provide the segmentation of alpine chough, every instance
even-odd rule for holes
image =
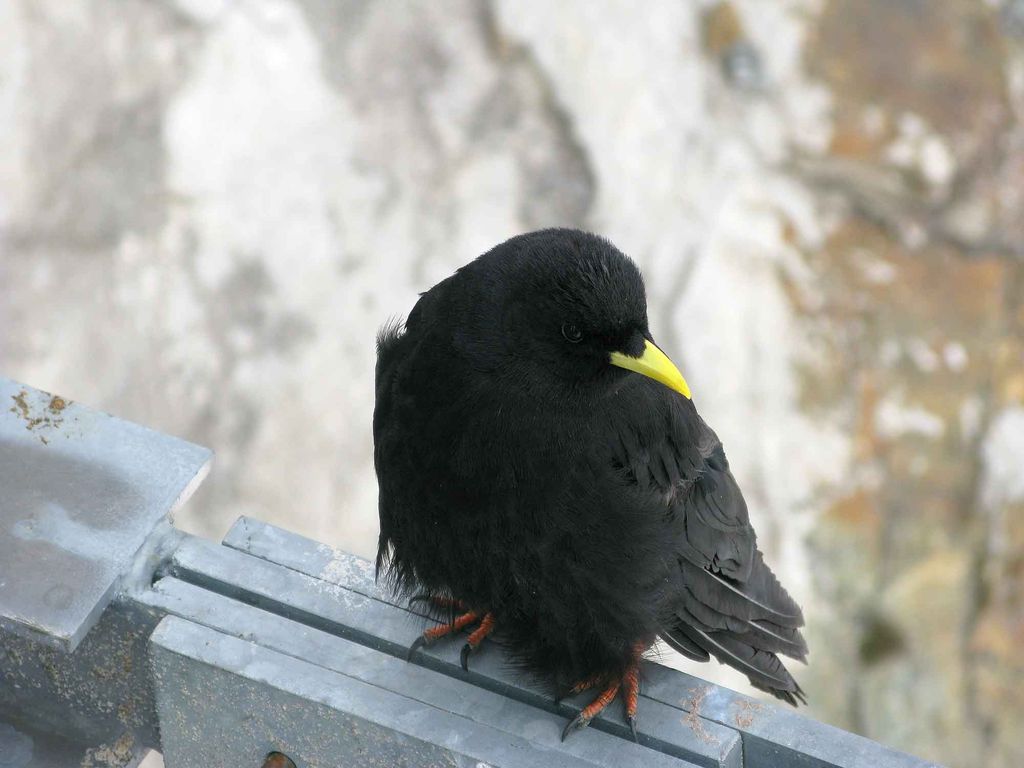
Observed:
[[[379,333],[373,430],[379,491],[380,535],[376,569],[398,590],[448,612],[442,625],[429,630],[410,648],[473,626],[462,655],[462,663],[493,630],[522,668],[563,694],[591,688],[600,693],[566,727],[563,736],[588,724],[621,690],[634,738],[639,684],[639,658],[660,637],[691,660],[707,661],[710,655],[746,674],[753,685],[793,704],[804,695],[777,655],[805,660],[802,611],[763,562],[742,496],[718,438],[697,413],[684,377],[654,342],[648,323],[644,282],[636,265],[607,240],[572,229],[548,229],[515,237],[489,251],[421,295],[404,324],[387,324]]]

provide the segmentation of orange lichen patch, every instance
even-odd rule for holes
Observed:
[[[897,279],[886,289],[875,290],[899,304],[901,314],[912,310],[917,321],[919,311],[941,327],[947,327],[952,323],[961,328],[964,321],[992,320],[994,311],[1001,305],[1002,289],[1006,278],[1007,266],[1004,261],[996,259],[967,260],[962,255],[942,249],[926,253],[923,257],[907,258],[905,254],[895,262]]]
[[[965,0],[931,3],[884,0],[830,0],[812,28],[806,50],[807,67],[814,76],[822,78],[839,95],[835,107],[836,132],[831,151],[841,155],[881,159],[881,150],[892,134],[877,127],[877,120],[865,119],[865,109],[873,108],[895,117],[911,112],[922,116],[936,131],[949,136],[980,131],[992,120],[992,113],[1006,110],[1004,63],[1006,43],[998,28],[998,10],[988,4]]]
[[[1002,700],[1016,715],[1024,705],[1005,681],[1021,679],[1019,661],[1008,652],[1022,647],[1024,629],[1024,508],[1004,503],[993,511],[984,500],[984,435],[988,424],[1005,405],[1020,403],[1024,393],[1024,327],[1018,312],[1024,301],[1024,266],[1010,257],[978,252],[964,253],[939,239],[909,248],[902,236],[898,210],[889,221],[870,220],[855,207],[820,248],[803,254],[811,276],[786,291],[816,353],[801,373],[801,403],[806,412],[839,421],[852,440],[849,470],[836,487],[826,487],[819,519],[809,539],[815,558],[829,563],[828,576],[815,582],[836,614],[838,626],[862,626],[867,611],[880,604],[894,631],[886,636],[866,635],[837,656],[862,667],[867,657],[902,666],[908,659],[925,660],[927,687],[949,689],[951,718],[964,718],[983,702]],[[815,630],[842,649],[843,633],[819,626]],[[830,716],[843,716],[845,701],[829,702]],[[899,654],[889,639],[900,638]],[[819,671],[819,682],[834,673]],[[1010,730],[1000,743],[1010,743]]]
[[[865,370],[858,378],[858,396],[862,404],[857,415],[854,435],[854,455],[856,459],[863,460],[876,456],[880,453],[881,449],[880,441],[877,433],[875,417],[879,398],[879,392],[876,375],[871,370]]]
[[[829,147],[829,153],[837,156],[862,159],[871,157],[877,154],[885,143],[892,138],[892,130],[868,130],[862,123],[856,124],[841,123],[835,127]]]
[[[859,406],[851,412],[857,460],[877,457],[884,447],[873,427],[878,407],[887,398],[897,397],[907,405],[933,413],[947,423],[956,422],[964,398],[979,391],[979,378],[991,373],[993,354],[1011,360],[1021,354],[1015,336],[1006,334],[1004,313],[1006,285],[1013,268],[1005,259],[966,258],[948,248],[934,247],[911,251],[898,242],[887,229],[853,216],[836,229],[822,250],[806,254],[806,260],[815,275],[813,304],[801,297],[808,291],[791,286],[788,292],[796,311],[806,319],[819,347],[813,370],[804,371],[808,384],[803,391],[803,405],[810,410],[852,400]],[[1024,367],[1007,364],[1007,375],[1018,375]],[[952,367],[945,354],[951,346],[957,351]],[[1011,344],[1010,352],[1000,352],[1004,344]]]
[[[833,486],[823,486],[818,520],[808,539],[814,559],[829,565],[814,576],[816,590],[833,613],[826,624],[811,618],[811,631],[830,644],[835,657],[811,667],[812,685],[828,690],[847,668],[863,671],[868,660],[887,664],[874,682],[850,681],[867,703],[890,694],[870,687],[903,685],[910,677],[887,673],[913,666],[916,682],[908,684],[917,698],[944,690],[944,730],[991,744],[985,764],[1021,765],[1016,725],[1024,708],[1020,648],[1024,646],[1024,504],[989,499],[986,432],[1005,407],[1024,403],[1024,264],[1015,256],[1020,159],[1006,96],[1007,43],[997,28],[998,4],[958,0],[938,4],[915,0],[827,0],[812,27],[806,52],[808,70],[830,87],[834,99],[831,156],[796,165],[815,190],[838,196],[844,215],[821,246],[793,241],[807,267],[782,276],[789,302],[814,351],[801,370],[800,406],[805,414],[839,426],[852,440],[848,469]],[[849,701],[825,701],[823,712],[840,721],[852,714]],[[952,753],[965,738],[941,739],[934,749]]]
[[[873,530],[879,526],[879,515],[875,501],[869,493],[861,489],[835,503],[825,511],[824,518],[829,521],[860,530],[866,529]]]
[[[800,239],[800,233],[794,221],[782,212],[780,214],[782,228],[781,233],[782,240],[788,245],[796,245]]]
[[[836,231],[823,250],[806,256],[816,276],[817,305],[797,304],[794,309],[805,318],[816,347],[815,363],[802,370],[801,404],[808,412],[843,413],[853,442],[852,460],[862,476],[882,479],[841,502],[823,518],[852,528],[863,523],[866,533],[882,531],[875,522],[899,514],[900,524],[883,534],[904,538],[913,536],[902,529],[920,520],[943,535],[957,536],[955,529],[943,527],[960,516],[973,467],[963,456],[971,444],[970,424],[962,419],[965,405],[983,393],[993,372],[992,359],[1006,333],[1002,319],[1008,263],[995,259],[965,259],[939,247],[910,253],[884,230],[861,219],[852,219]],[[905,556],[920,557],[921,540]]]
[[[719,56],[745,37],[742,22],[736,9],[730,1],[719,3],[706,11],[702,20],[703,44],[706,51],[713,56]]]
[[[932,321],[959,323],[964,319],[978,321],[990,318],[999,305],[1007,274],[1007,263],[1002,259],[967,258],[950,248],[934,247],[911,251],[901,244],[889,230],[857,217],[851,217],[835,230],[822,250],[809,256],[811,263],[829,284],[842,287],[841,291],[830,292],[830,302],[824,310],[831,314],[838,310],[846,316],[863,315],[880,310],[891,312],[894,321],[906,316],[906,323],[921,322],[921,312]]]

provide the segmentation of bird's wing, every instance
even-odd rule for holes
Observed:
[[[803,693],[777,656],[781,654],[803,661],[808,650],[798,628],[803,625],[802,612],[764,562],[749,520],[745,500],[731,471],[720,440],[696,413],[691,402],[673,395],[667,415],[668,427],[639,433],[625,450],[639,492],[649,494],[652,486],[663,505],[671,528],[678,569],[661,635],[674,649],[695,660],[706,661],[710,655],[748,675],[754,685],[792,703]],[[654,390],[659,399],[666,396]]]

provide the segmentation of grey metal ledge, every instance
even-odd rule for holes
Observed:
[[[338,766],[596,767],[817,768],[908,768],[930,764],[766,702],[757,701],[649,661],[644,663],[639,745],[630,740],[617,703],[588,729],[562,743],[559,736],[564,722],[589,700],[586,694],[559,704],[509,670],[498,645],[484,645],[465,673],[458,664],[459,642],[440,642],[406,663],[405,651],[427,623],[426,618],[376,586],[369,562],[265,523],[242,517],[220,545],[183,534],[172,528],[167,517],[193,490],[209,466],[210,452],[0,378],[0,484],[0,766],[134,766],[150,748],[163,752],[167,768],[258,767],[271,750],[286,753],[299,768]]]
[[[115,584],[155,526],[183,504],[205,476],[213,454],[209,450],[96,411],[69,400],[0,377],[0,629],[20,634],[72,652],[115,594]]]

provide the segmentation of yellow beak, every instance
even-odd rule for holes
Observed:
[[[639,373],[655,380],[691,400],[691,395],[689,387],[683,376],[669,358],[656,346],[648,340],[640,357],[631,357],[620,352],[612,352],[609,359],[613,365]]]

